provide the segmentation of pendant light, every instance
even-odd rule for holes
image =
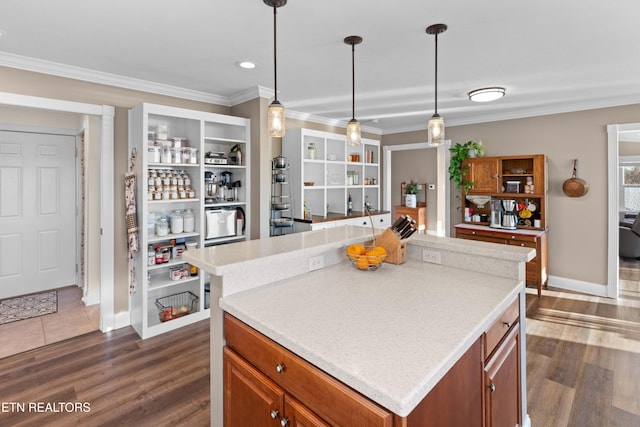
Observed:
[[[359,146],[361,143],[361,125],[355,118],[355,45],[359,44],[363,41],[362,37],[355,35],[349,36],[344,39],[344,43],[351,45],[352,49],[352,117],[347,126],[347,140],[350,146]]]
[[[443,144],[445,139],[445,131],[444,120],[437,112],[437,73],[438,69],[437,64],[438,54],[437,56],[438,48],[438,34],[442,33],[447,30],[447,25],[443,24],[435,24],[426,28],[426,34],[435,35],[435,108],[434,115],[429,119],[428,126],[428,145],[437,146]]]
[[[277,8],[286,5],[287,0],[263,0],[265,4],[273,8],[273,16],[274,24],[273,28],[274,44],[274,99],[268,108],[268,132],[270,137],[283,137],[286,131],[285,112],[284,106],[277,99],[278,94],[277,85],[277,61],[276,38],[276,24]]]

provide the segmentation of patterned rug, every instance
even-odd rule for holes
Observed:
[[[8,323],[53,313],[57,312],[57,291],[47,291],[47,292],[11,298],[0,301],[0,324]]]

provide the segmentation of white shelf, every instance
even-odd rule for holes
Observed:
[[[205,246],[217,245],[219,244],[237,242],[246,240],[245,234],[241,236],[232,236],[212,239],[208,239],[204,241]],[[246,234],[246,229],[245,232]]]
[[[200,202],[200,198],[186,198],[184,199],[180,199],[158,200],[151,200],[146,202],[150,205],[163,204],[171,203],[169,204],[186,203],[196,203]]]
[[[183,238],[196,237],[200,234],[195,232],[192,233],[185,233],[169,234],[165,236],[150,236],[146,239],[149,244],[162,242],[171,240],[172,239],[179,239]]]
[[[215,142],[233,144],[243,144],[247,143],[247,141],[242,139],[237,139],[218,137],[209,137],[205,136],[204,139],[205,142]]]
[[[154,291],[152,290],[157,290],[163,288],[177,286],[185,284],[191,282],[199,281],[201,275],[197,275],[199,276],[190,277],[178,280],[172,280],[168,277],[164,280],[159,280],[153,281],[149,286],[149,290]],[[180,263],[184,265],[184,262]]]
[[[182,167],[196,168],[200,166],[199,164],[185,163],[165,163],[149,162],[148,165],[149,168],[158,168],[175,169],[184,168]]]

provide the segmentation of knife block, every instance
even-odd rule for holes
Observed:
[[[376,245],[384,248],[387,252],[387,257],[385,262],[396,264],[403,264],[406,260],[406,242],[402,241],[389,227],[384,232],[376,237]]]

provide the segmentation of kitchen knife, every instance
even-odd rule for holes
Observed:
[[[400,233],[402,229],[403,230],[406,225],[410,223],[410,219],[406,216],[404,216],[403,215],[402,220],[400,223],[393,231]]]
[[[415,224],[415,220],[414,220],[409,217],[409,221],[408,222],[402,230],[399,230],[399,233],[401,237],[405,232],[406,232],[411,229],[413,224]]]
[[[402,239],[406,239],[413,235],[417,230],[417,228],[412,228],[409,233],[402,237]]]
[[[405,217],[403,216],[401,216],[392,224],[391,229],[394,231],[396,231],[401,223],[402,223]]]

